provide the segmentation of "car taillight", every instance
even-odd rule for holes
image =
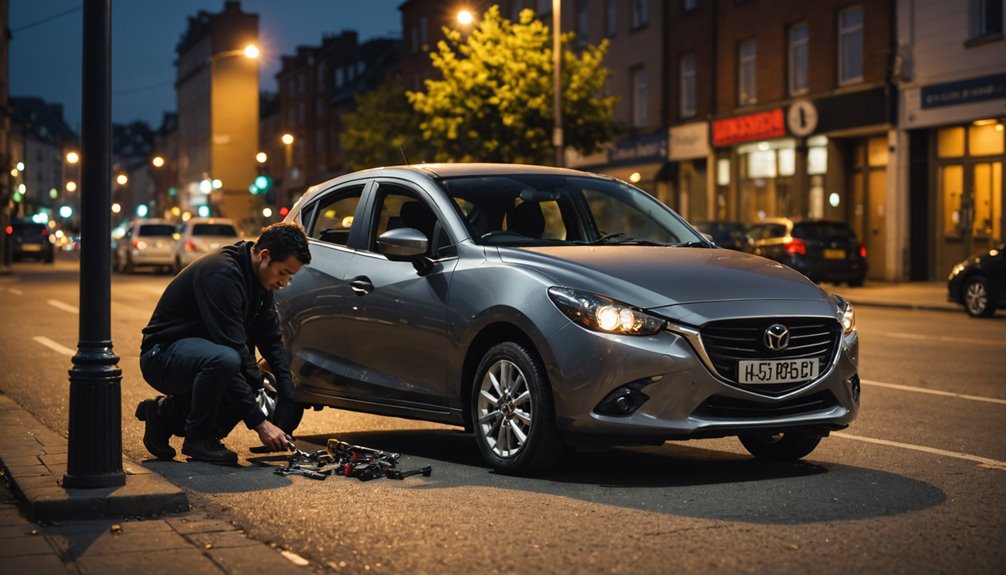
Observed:
[[[13,227],[10,225],[8,225],[5,230],[6,235],[12,235],[13,231]]]
[[[132,242],[132,246],[134,249],[138,249],[139,247],[139,241],[135,239],[133,239]]]
[[[193,252],[197,250],[196,246],[191,240],[187,240],[184,246],[186,251]]]
[[[49,230],[46,228],[42,228],[41,233],[42,236],[48,236],[49,234]]]
[[[861,258],[865,259],[867,256],[867,249],[865,245],[861,244],[859,248],[859,253]]]
[[[786,252],[791,255],[806,255],[806,246],[803,240],[798,238],[793,238],[787,237],[784,241]]]

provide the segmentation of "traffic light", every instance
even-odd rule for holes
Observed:
[[[270,176],[263,174],[259,174],[255,179],[253,183],[249,188],[250,193],[257,195],[264,194],[271,190],[273,183],[272,179]]]

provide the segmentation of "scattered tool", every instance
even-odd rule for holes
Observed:
[[[401,454],[351,444],[335,439],[328,439],[326,449],[310,453],[299,449],[288,436],[286,443],[291,452],[287,466],[276,469],[274,473],[284,476],[291,475],[298,475],[322,481],[331,475],[339,475],[347,477],[354,477],[361,481],[369,481],[383,477],[399,480],[416,475],[431,477],[433,467],[427,466],[406,472],[396,469]]]

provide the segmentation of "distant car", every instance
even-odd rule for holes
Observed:
[[[737,250],[743,250],[747,243],[747,237],[745,233],[745,226],[739,222],[713,220],[715,221],[700,221],[693,224],[698,230],[712,237],[717,246]]]
[[[158,267],[166,269],[173,269],[175,248],[177,244],[177,227],[167,220],[153,219],[136,219],[128,225],[123,236],[115,242],[115,248],[113,254],[113,269],[125,273],[133,273],[137,267]]]
[[[47,225],[28,221],[15,221],[10,224],[5,231],[12,257],[12,261],[27,259],[35,259],[47,263],[53,263],[54,259],[55,249],[53,238]]]
[[[201,256],[216,250],[221,247],[237,242],[240,238],[237,228],[232,220],[223,218],[191,218],[181,226],[180,235],[175,251],[174,263],[176,272],[181,270]]]
[[[295,399],[300,403],[460,425],[474,432],[477,449],[493,468],[508,473],[529,473],[552,465],[565,445],[599,446],[734,436],[757,458],[789,461],[808,455],[829,432],[846,427],[855,417],[859,406],[858,341],[852,306],[791,269],[749,254],[717,248],[657,198],[616,179],[561,168],[498,164],[425,164],[355,172],[310,188],[285,219],[305,226],[313,260],[275,297],[283,338],[290,359]]]
[[[815,282],[847,283],[851,286],[863,286],[867,272],[867,250],[849,226],[843,222],[815,219],[795,221],[787,218],[767,218],[761,222],[749,226],[747,234],[750,240],[746,251],[780,262],[799,271]]]
[[[948,300],[963,305],[967,313],[973,317],[991,317],[997,308],[1006,306],[1006,243],[1000,243],[998,246],[981,255],[971,257],[955,265],[948,278]]]

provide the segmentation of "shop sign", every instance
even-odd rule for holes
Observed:
[[[719,147],[743,142],[781,137],[786,136],[784,116],[782,108],[777,108],[772,110],[713,121],[713,145]]]
[[[669,160],[674,161],[708,157],[710,150],[708,143],[708,122],[696,122],[670,128],[669,133]]]
[[[661,162],[666,161],[667,155],[668,137],[666,132],[651,135],[619,140],[614,142],[608,154],[608,160],[610,165]]]
[[[921,87],[921,107],[924,109],[963,104],[993,99],[1006,98],[1006,73],[988,76],[925,86]]]

